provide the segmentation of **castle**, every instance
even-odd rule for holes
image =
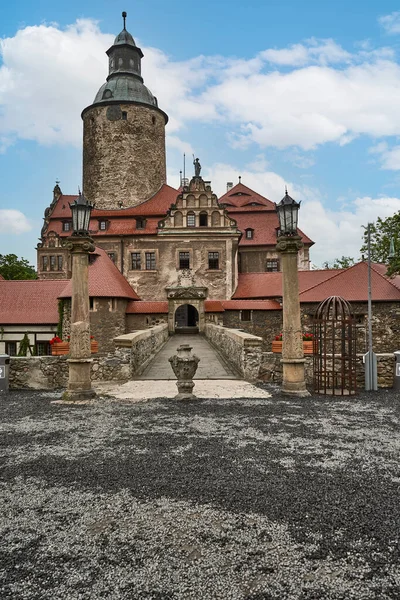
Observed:
[[[230,302],[243,274],[276,272],[280,270],[279,256],[275,248],[278,228],[275,204],[239,181],[237,185],[228,184],[226,194],[219,198],[213,193],[211,182],[202,179],[199,158],[194,161],[194,176],[189,180],[183,179],[178,191],[166,183],[165,129],[169,116],[158,106],[158,100],[144,84],[141,72],[142,51],[126,29],[124,12],[124,27],[107,53],[109,61],[109,74],[106,81],[100,88],[92,104],[83,110],[83,192],[86,198],[95,204],[90,223],[90,234],[98,248],[104,250],[140,299],[141,326],[149,324],[153,318],[156,302],[163,303],[163,314],[168,314],[170,331],[190,327],[203,330],[207,301]],[[44,224],[37,250],[37,270],[40,279],[68,279],[71,275],[70,257],[62,241],[71,234],[72,222],[69,204],[76,196],[63,195],[58,182],[54,189],[52,202],[45,212]],[[298,270],[308,270],[311,239],[299,231],[304,245],[299,254]]]

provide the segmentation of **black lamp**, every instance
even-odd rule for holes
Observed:
[[[95,205],[86,200],[83,195],[79,189],[79,196],[74,202],[70,203],[70,205],[72,216],[72,227],[73,231],[72,235],[76,235],[85,236],[89,235],[89,227],[91,212]]]
[[[279,204],[275,204],[279,219],[279,224],[280,230],[279,235],[297,235],[298,213],[301,202],[297,202],[292,198],[288,194],[287,189],[284,197]]]

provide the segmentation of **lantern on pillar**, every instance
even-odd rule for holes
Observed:
[[[290,236],[297,235],[298,213],[300,206],[300,202],[297,202],[288,195],[287,188],[284,197],[279,204],[275,205],[279,220],[279,236]]]
[[[79,196],[74,202],[70,203],[70,205],[72,216],[72,227],[73,231],[72,235],[77,236],[89,236],[89,226],[91,213],[93,208],[94,208],[94,204],[87,201],[79,189]]]

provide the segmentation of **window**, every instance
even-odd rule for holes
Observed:
[[[42,356],[51,355],[51,347],[49,343],[50,342],[37,342],[36,345],[36,355],[38,356]]]
[[[9,355],[10,356],[16,356],[17,354],[17,342],[11,341],[7,342],[5,342],[5,353]]]
[[[116,262],[116,253],[114,252],[108,252],[107,254],[111,261],[115,264]]]
[[[146,225],[146,219],[142,218],[138,218],[137,220],[136,218],[136,229],[145,229]]]
[[[240,313],[240,320],[243,321],[250,321],[252,320],[251,316],[252,311],[250,310],[241,310]]]
[[[43,270],[47,270],[48,268],[48,256],[43,256],[42,259],[42,266]]]
[[[141,270],[141,253],[139,252],[134,252],[132,253],[131,254],[131,269],[134,270]]]
[[[246,229],[245,234],[246,239],[253,239],[254,230],[252,229]]]
[[[57,256],[57,265],[58,271],[62,271],[63,269],[63,256]]]
[[[94,299],[95,298],[91,297],[89,299],[89,310],[94,310]]]
[[[67,221],[66,221],[64,222],[63,222],[62,226],[62,230],[65,231],[70,231],[71,229],[71,222]]]
[[[179,269],[189,269],[190,267],[190,256],[189,252],[179,252]]]
[[[56,256],[52,255],[51,257],[50,255],[50,269],[51,271],[55,271],[56,269]]]
[[[266,264],[266,271],[269,272],[278,272],[279,270],[279,260],[277,259],[267,259]]]
[[[122,111],[122,120],[127,120],[127,113],[126,111]]]
[[[195,214],[193,213],[188,213],[187,216],[187,227],[195,227],[196,224],[195,219]]]
[[[208,225],[208,217],[207,213],[200,213],[199,220],[199,222],[200,226],[205,227]]]
[[[99,230],[105,231],[107,228],[107,221],[102,220],[104,221],[99,221]]]
[[[146,270],[155,270],[156,268],[156,257],[155,252],[146,252],[145,254],[145,258]]]
[[[208,255],[208,268],[211,270],[218,270],[219,268],[219,252],[209,252]]]

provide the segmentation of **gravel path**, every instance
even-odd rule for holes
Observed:
[[[67,406],[51,403],[52,393],[14,392],[0,399],[0,599],[68,600],[72,599],[237,600],[396,599],[400,598],[399,531],[400,438],[399,433],[400,395],[393,392],[368,393],[351,400],[314,398],[285,400],[273,388],[263,387],[272,394],[270,398],[201,400],[186,404],[163,399],[132,403],[108,398],[86,405]]]

